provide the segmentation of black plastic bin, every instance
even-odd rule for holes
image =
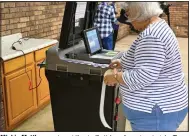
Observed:
[[[98,132],[102,131],[106,132],[108,131],[112,131],[115,129],[109,129],[103,126],[100,120],[99,113],[100,99],[102,86],[102,82],[103,76],[72,73],[56,71],[46,70],[46,76],[49,82],[51,101],[54,124],[55,131],[68,132]],[[114,98],[115,93],[114,91],[115,87],[107,87],[105,96],[104,109],[104,113],[107,123],[113,128],[114,114]]]

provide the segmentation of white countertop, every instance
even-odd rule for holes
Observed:
[[[1,43],[0,52],[1,50],[0,56],[4,61],[20,56],[21,56],[24,54],[20,51],[16,51],[12,49],[12,44],[17,41],[21,38],[22,38],[22,35],[19,33],[13,35],[1,37]],[[49,39],[38,39],[30,38],[27,40],[21,39],[20,41],[23,43],[19,44],[18,42],[14,44],[14,48],[15,46],[17,50],[21,50],[26,54],[40,49],[44,48],[53,44],[55,44],[59,41],[55,40]]]

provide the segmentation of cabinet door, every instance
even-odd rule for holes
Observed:
[[[36,79],[37,83],[36,83],[38,87],[37,88],[37,97],[38,107],[39,107],[45,104],[50,101],[50,95],[49,88],[49,84],[45,75],[45,68],[41,68],[41,70],[37,65],[36,68]],[[40,60],[37,64],[41,63],[41,62]],[[40,81],[41,79],[41,83]]]
[[[35,72],[34,65],[32,65],[27,67],[27,69],[28,77],[26,73],[25,74],[25,69],[22,69],[13,73],[9,75],[5,76],[6,95],[7,100],[6,98],[7,103],[8,123],[9,126],[14,125],[19,122],[22,121],[28,117],[31,113],[37,109],[36,95],[36,89],[30,90],[29,87],[29,81],[28,76],[29,76],[33,87],[36,87],[35,76]]]

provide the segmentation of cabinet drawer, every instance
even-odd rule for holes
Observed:
[[[32,53],[28,53],[30,54],[26,54],[24,59],[24,56],[22,56],[9,60],[4,62],[4,73],[6,74],[15,70],[25,67],[25,57],[26,59],[26,65],[31,64],[34,62],[34,54]]]
[[[42,49],[41,49],[37,51],[35,51],[35,61],[39,61],[46,58],[46,51],[51,47],[52,47],[52,45],[47,47]]]

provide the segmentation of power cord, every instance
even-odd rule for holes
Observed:
[[[24,68],[25,66],[25,72],[28,78],[29,82],[29,90],[32,90],[38,88],[40,86],[42,79],[40,73],[41,65],[39,64],[36,65],[39,66],[40,66],[39,71],[39,76],[40,80],[37,86],[36,87],[32,87],[32,82],[27,72],[27,70],[26,66],[27,68],[26,64],[27,66],[26,61],[26,57],[24,51],[20,49],[15,49],[17,48],[13,45],[17,43],[22,44],[22,43],[21,39],[25,40],[25,41],[29,40],[29,38],[20,38],[20,39],[12,44],[12,49],[16,51],[21,51],[24,57],[25,63]],[[42,64],[44,62],[43,60]]]

